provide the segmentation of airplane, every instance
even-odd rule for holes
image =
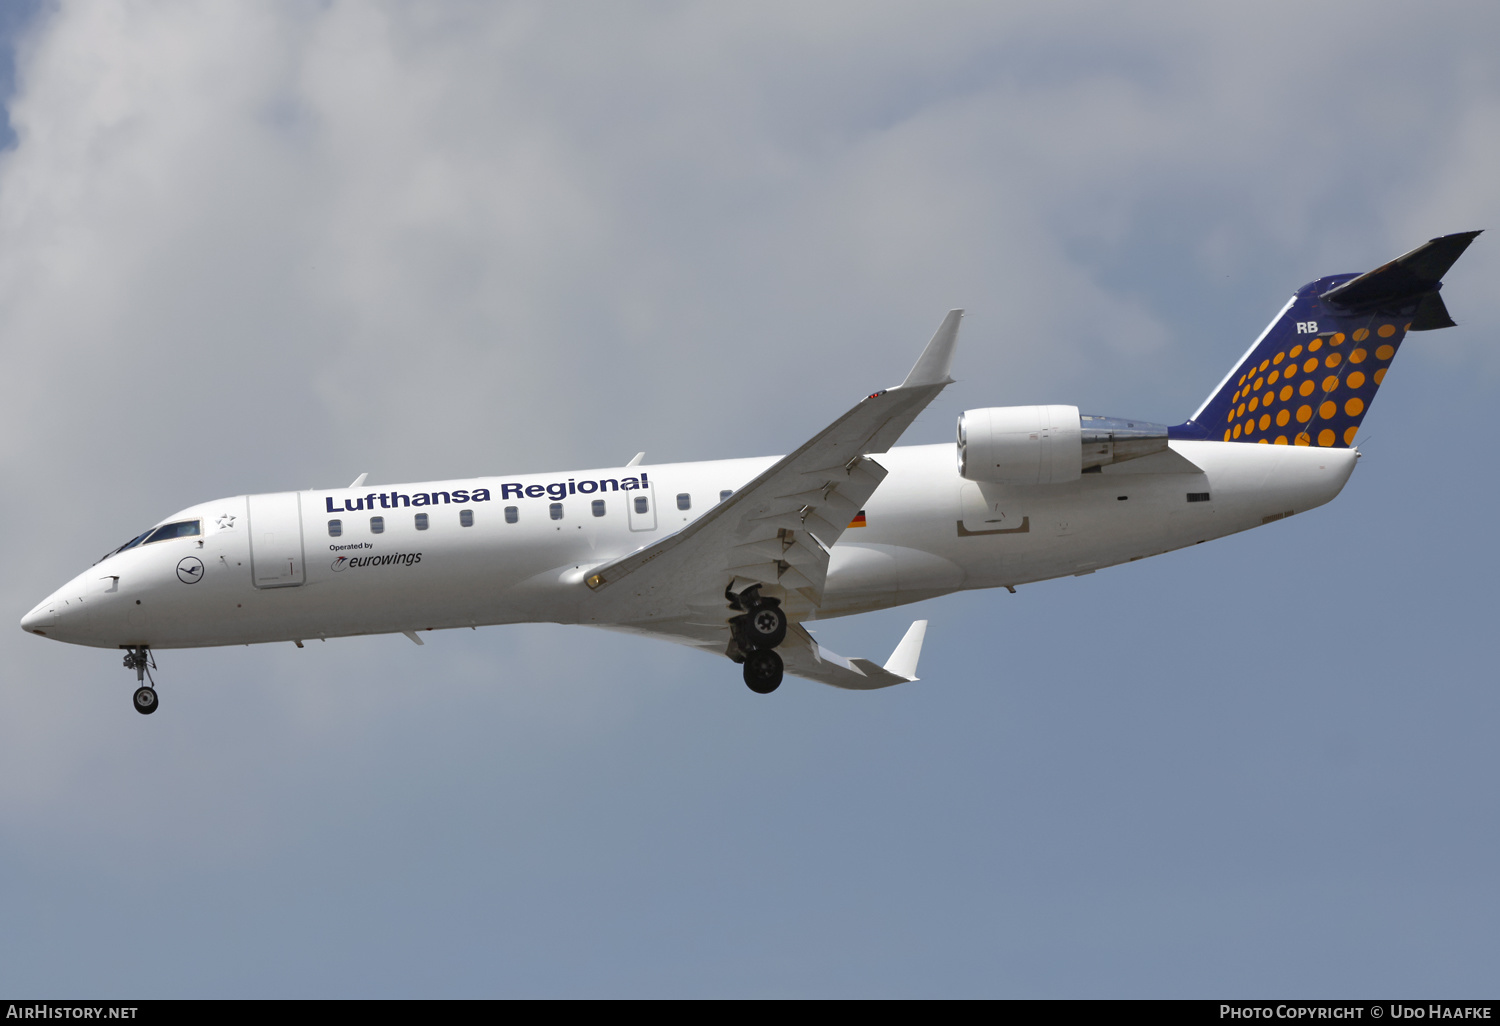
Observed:
[[[134,708],[144,715],[156,712],[155,651],[401,632],[419,646],[425,631],[526,622],[582,624],[659,638],[720,654],[741,665],[744,681],[754,693],[773,693],[787,674],[849,690],[871,690],[914,681],[928,621],[915,621],[884,663],[838,655],[816,642],[807,626],[818,620],[911,603],[962,590],[1006,587],[1091,572],[1262,526],[1327,503],[1340,493],[1360,458],[1354,438],[1406,333],[1454,326],[1440,295],[1441,279],[1480,231],[1441,236],[1368,273],[1324,276],[1299,289],[1192,415],[1178,426],[1080,413],[1073,405],[1039,405],[966,410],[958,419],[956,443],[893,447],[905,429],[948,386],[962,312],[950,311],[901,384],[870,393],[790,455],[647,466],[641,453],[622,467],[371,486],[363,473],[348,488],[233,496],[182,509],[108,553],[23,616],[22,630],[47,639],[124,651],[124,666],[135,673]]]

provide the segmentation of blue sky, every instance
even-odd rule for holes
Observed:
[[[16,141],[0,158],[0,434],[12,563],[0,586],[15,617],[107,548],[190,502],[249,491],[607,465],[646,449],[648,462],[788,452],[865,393],[896,382],[950,305],[969,309],[951,390],[912,427],[909,442],[946,441],[963,408],[1044,401],[1172,423],[1187,416],[1297,286],[1322,274],[1369,269],[1435,235],[1496,224],[1500,126],[1493,4],[1263,4],[1248,12],[1178,5],[823,5],[113,4],[54,4],[0,26],[18,61],[7,113]],[[181,996],[1488,996],[1500,961],[1492,644],[1495,481],[1483,457],[1500,383],[1500,251],[1487,233],[1451,272],[1445,296],[1460,328],[1412,337],[1364,424],[1362,465],[1334,504],[1244,535],[1097,574],[826,623],[819,636],[838,651],[884,658],[913,617],[931,618],[920,684],[862,696],[791,681],[768,700],[747,693],[730,664],[638,639],[546,625],[433,635],[161,654],[162,713],[136,717],[117,655],[0,634],[0,991],[13,994]]]

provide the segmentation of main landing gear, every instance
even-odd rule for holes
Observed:
[[[144,715],[150,715],[158,709],[158,697],[149,671],[155,667],[154,658],[146,646],[129,646],[124,657],[124,667],[136,671],[139,686],[134,693],[133,702],[136,711]]]
[[[784,666],[782,659],[773,649],[754,650],[747,654],[743,666],[743,674],[746,685],[754,692],[761,694],[769,694],[778,688],[783,678]]]
[[[758,586],[753,586],[739,594],[725,593],[733,608],[745,610],[742,614],[730,620],[732,634],[727,653],[731,659],[742,664],[744,681],[751,690],[760,694],[768,694],[775,691],[783,680],[784,662],[774,650],[785,638],[789,625],[777,599],[761,599]]]

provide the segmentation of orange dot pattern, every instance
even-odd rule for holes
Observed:
[[[1352,445],[1361,422],[1405,334],[1405,324],[1375,322],[1344,332],[1332,332],[1288,346],[1290,339],[1283,338],[1272,356],[1257,352],[1252,358],[1265,357],[1250,364],[1225,388],[1233,393],[1218,407],[1223,440],[1326,447]]]

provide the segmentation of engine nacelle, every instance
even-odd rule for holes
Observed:
[[[966,479],[1016,485],[1054,484],[1077,480],[1084,471],[1164,451],[1168,448],[1167,426],[1138,421],[1081,414],[1074,406],[1025,406],[967,410],[959,417],[957,445],[960,475]]]
[[[1078,479],[1082,469],[1080,414],[1076,406],[1017,406],[965,411],[959,418],[957,439],[959,472],[965,479],[1023,485],[1062,483]]]

